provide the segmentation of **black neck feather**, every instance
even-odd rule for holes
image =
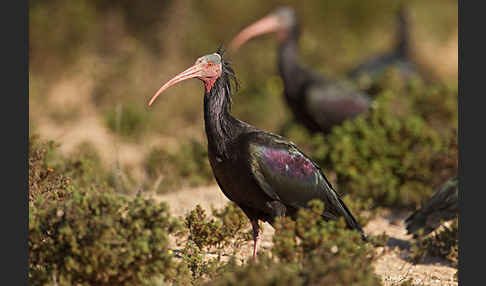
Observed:
[[[409,25],[410,25],[406,8],[402,7],[400,7],[400,9],[398,13],[398,31],[397,35],[398,39],[397,48],[398,53],[403,57],[408,57],[409,55],[408,47],[409,45]]]
[[[309,77],[308,71],[301,67],[299,59],[298,42],[299,36],[300,34],[298,24],[289,30],[286,40],[280,44],[278,54],[278,62],[279,70],[284,82],[285,91],[286,96],[292,97],[300,95],[299,91]]]
[[[208,146],[215,155],[225,158],[229,158],[228,146],[230,143],[236,136],[238,126],[236,125],[237,120],[230,115],[231,103],[231,97],[233,92],[233,88],[237,87],[235,75],[227,63],[223,63],[223,70],[221,75],[216,81],[210,91],[205,93],[204,100],[204,114],[205,126],[208,142]],[[230,85],[232,81],[235,81],[235,86]]]

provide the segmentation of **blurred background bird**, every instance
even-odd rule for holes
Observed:
[[[418,68],[412,59],[410,27],[411,23],[410,19],[411,15],[407,9],[406,4],[402,2],[399,7],[396,18],[396,30],[395,43],[391,50],[371,57],[353,68],[347,73],[350,78],[361,84],[367,93],[373,95],[377,94],[380,90],[375,83],[378,78],[383,75],[383,73],[392,68],[397,69],[401,76],[406,80],[413,76],[418,76],[419,74]]]
[[[297,121],[302,124],[312,132],[319,132],[328,133],[332,127],[367,111],[371,105],[370,98],[349,83],[325,77],[303,67],[299,58],[299,47],[298,42],[300,34],[300,26],[294,9],[290,7],[279,7],[268,15],[260,20],[242,30],[231,42],[229,46],[231,53],[235,53],[241,46],[254,37],[268,33],[275,33],[279,43],[278,54],[278,68],[284,84],[284,95],[287,103]]]
[[[426,201],[421,208],[416,211],[405,220],[408,235],[409,234],[413,234],[416,238],[420,232],[423,236],[427,235],[439,227],[441,223],[456,218],[459,213],[459,205],[458,201],[459,187],[458,177],[454,176],[444,183],[429,200]]]

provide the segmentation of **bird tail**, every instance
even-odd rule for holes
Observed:
[[[339,202],[341,206],[342,215],[344,216],[348,228],[359,231],[361,235],[361,237],[364,241],[368,241],[368,240],[362,229],[361,225],[359,223],[354,217],[342,200],[342,199],[338,197]]]
[[[454,176],[441,186],[439,190],[418,210],[417,210],[405,220],[408,235],[413,233],[415,237],[418,231],[423,228],[424,230],[423,235],[426,235],[433,231],[440,223],[440,219],[446,219],[444,220],[452,219],[458,211],[458,177]]]
[[[426,225],[426,217],[420,210],[415,212],[406,219],[405,221],[407,232],[407,234],[416,234],[418,230],[423,229]]]
[[[334,219],[338,216],[344,217],[346,223],[348,228],[352,230],[356,230],[360,232],[362,240],[367,241],[368,240],[360,224],[354,217],[343,201],[340,196],[332,187],[332,186],[325,176],[323,176],[326,183],[325,187],[325,191],[323,192],[326,196],[325,202],[330,204],[325,206],[325,210],[322,216],[327,219]],[[329,211],[326,210],[330,207]]]
[[[344,217],[347,227],[352,230],[356,230],[360,232],[361,237],[364,241],[368,241],[368,240],[362,229],[361,225],[359,223],[354,217],[340,197],[336,194],[333,200],[332,206],[330,211],[326,210],[324,212],[322,215],[326,220],[332,220],[336,219],[340,216]]]

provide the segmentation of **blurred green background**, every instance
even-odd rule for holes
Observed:
[[[129,1],[83,0],[75,1],[46,0],[29,2],[30,31],[29,36],[29,132],[60,143],[59,151],[66,154],[79,152],[88,145],[97,152],[105,169],[109,169],[116,186],[126,192],[134,192],[141,188],[165,191],[214,182],[205,154],[206,139],[203,126],[202,91],[201,83],[195,80],[173,87],[149,109],[146,105],[149,99],[164,82],[193,63],[197,57],[215,51],[220,43],[226,45],[239,30],[281,5],[291,5],[297,10],[301,25],[300,49],[302,62],[310,68],[325,75],[337,78],[366,58],[390,49],[395,41],[395,16],[400,1],[380,0],[304,1],[267,1],[245,0],[223,1],[209,0]],[[233,115],[264,130],[275,132],[292,116],[282,98],[282,85],[276,66],[276,42],[272,34],[248,43],[232,61],[242,88],[234,100]],[[434,82],[457,86],[457,64],[458,2],[449,0],[406,0],[410,10],[413,59],[425,75]],[[181,165],[177,169],[159,162]]]

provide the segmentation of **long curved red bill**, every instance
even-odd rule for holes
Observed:
[[[229,45],[229,51],[233,53],[237,51],[242,45],[252,38],[259,35],[271,32],[276,32],[279,28],[280,24],[277,17],[274,15],[270,15],[265,17],[244,29],[233,39]]]
[[[173,85],[177,83],[188,79],[197,77],[201,76],[202,69],[201,65],[193,65],[177,75],[170,80],[161,87],[150,100],[148,104],[150,106],[151,106],[158,96],[167,89]]]

